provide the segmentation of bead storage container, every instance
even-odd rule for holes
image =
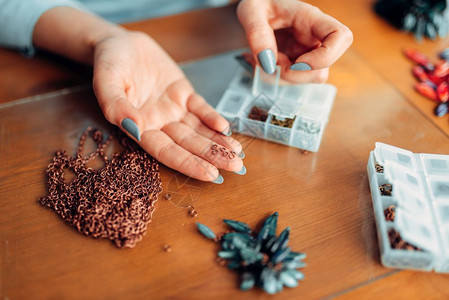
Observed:
[[[329,84],[284,84],[280,82],[280,67],[276,67],[276,72],[272,75],[268,75],[256,66],[253,78],[246,70],[239,69],[215,109],[224,116],[231,124],[231,130],[242,134],[291,146],[314,152],[318,151],[321,141],[336,94],[336,88]]]
[[[425,154],[415,154],[406,150],[381,143],[376,143],[375,151],[371,151],[367,167],[379,243],[382,264],[387,267],[449,273],[449,155]]]

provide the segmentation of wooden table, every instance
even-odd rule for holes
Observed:
[[[161,173],[164,189],[145,237],[134,249],[119,249],[106,240],[97,240],[84,236],[65,224],[50,210],[44,208],[35,200],[46,193],[44,171],[54,151],[61,148],[73,153],[82,130],[90,125],[104,129],[108,128],[89,86],[90,70],[44,55],[30,61],[11,51],[0,50],[0,173],[0,248],[1,268],[0,293],[3,299],[156,299],[160,298],[189,299],[247,299],[272,297],[260,291],[242,292],[238,290],[238,278],[235,274],[215,262],[217,246],[200,236],[193,223],[201,222],[220,232],[226,228],[220,219],[229,218],[246,222],[253,227],[260,226],[261,220],[274,211],[280,212],[279,227],[291,226],[291,248],[307,254],[307,267],[303,269],[306,278],[297,288],[285,290],[275,297],[281,299],[340,297],[345,298],[378,298],[385,296],[404,298],[449,298],[449,275],[389,269],[381,266],[366,169],[368,156],[377,140],[417,152],[449,154],[449,126],[447,118],[437,119],[432,114],[433,104],[412,91],[411,65],[400,53],[402,46],[412,46],[422,49],[430,55],[448,46],[447,39],[417,45],[411,36],[394,30],[371,12],[372,1],[351,0],[343,5],[337,1],[321,0],[314,3],[336,17],[354,30],[355,40],[353,47],[332,67],[329,82],[338,87],[338,94],[319,152],[304,154],[297,149],[259,140],[247,144],[245,162],[248,172],[244,177],[224,172],[225,184],[219,186],[193,181],[188,181],[199,194],[194,205],[199,214],[197,218],[190,217],[186,209],[192,189],[185,186],[178,191],[187,198],[163,199],[165,192],[173,189],[174,171],[161,167]],[[179,62],[216,54],[245,46],[244,36],[237,22],[233,6],[129,24],[128,28],[148,32]],[[171,245],[172,253],[162,251],[165,244]]]

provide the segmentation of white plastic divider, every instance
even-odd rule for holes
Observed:
[[[276,116],[277,119],[283,121],[286,119],[294,119],[302,105],[299,101],[298,102],[299,98],[295,100],[291,99],[283,98],[279,98],[276,102],[271,108],[268,112],[270,114]]]

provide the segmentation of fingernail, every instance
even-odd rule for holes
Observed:
[[[136,123],[132,120],[128,118],[125,118],[121,123],[122,127],[129,133],[139,141],[141,141],[141,138],[139,129]]]
[[[239,155],[239,156],[241,159],[245,158],[245,154],[243,150],[242,150]]]
[[[290,67],[291,70],[300,71],[307,71],[312,70],[311,66],[309,64],[301,62],[297,63],[296,63],[291,66]]]
[[[220,173],[218,177],[216,180],[210,182],[217,184],[222,184],[224,181],[224,179]]]
[[[241,167],[243,168],[239,171],[237,172],[233,172],[236,174],[241,175],[245,175],[247,170],[246,171],[246,167],[244,166]]]
[[[258,58],[261,65],[264,71],[269,74],[273,74],[275,72],[276,66],[276,61],[275,56],[272,50],[270,49],[265,49],[258,54]]]
[[[252,73],[253,71],[253,67],[250,63],[246,61],[245,57],[242,55],[238,55],[234,57],[243,69],[244,68],[247,72]]]
[[[232,132],[230,128],[220,133],[226,136],[231,136],[232,134]]]

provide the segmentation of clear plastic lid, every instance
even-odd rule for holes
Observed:
[[[268,74],[263,71],[257,64],[256,66],[253,81],[252,91],[252,95],[256,97],[263,93],[271,99],[273,100],[277,99],[278,95],[279,86],[280,72],[280,66],[277,66],[275,72],[272,74]]]
[[[401,207],[397,207],[395,213],[395,222],[399,232],[402,238],[406,241],[413,245],[431,252],[434,253],[438,253],[439,249],[438,239],[437,238],[436,233],[432,225],[428,223],[424,220],[413,214],[412,214]]]
[[[411,189],[414,193],[418,193],[424,197],[424,184],[421,177],[418,172],[414,169],[406,167],[394,161],[388,160],[383,162],[384,170],[384,175],[387,180],[395,185],[400,183],[407,187],[407,189]]]
[[[402,183],[394,182],[393,185],[393,193],[394,197],[397,202],[397,206],[403,209],[412,214],[417,218],[426,223],[432,224],[432,218],[431,209],[427,200],[424,194],[420,193],[408,188],[408,186]]]
[[[427,175],[432,176],[448,176],[449,178],[449,157],[448,155],[426,154],[420,154],[420,157],[424,164],[424,169]]]
[[[377,142],[374,152],[376,160],[379,164],[384,165],[386,161],[390,160],[409,168],[415,168],[416,166],[415,158],[412,152],[400,148],[385,144]]]

